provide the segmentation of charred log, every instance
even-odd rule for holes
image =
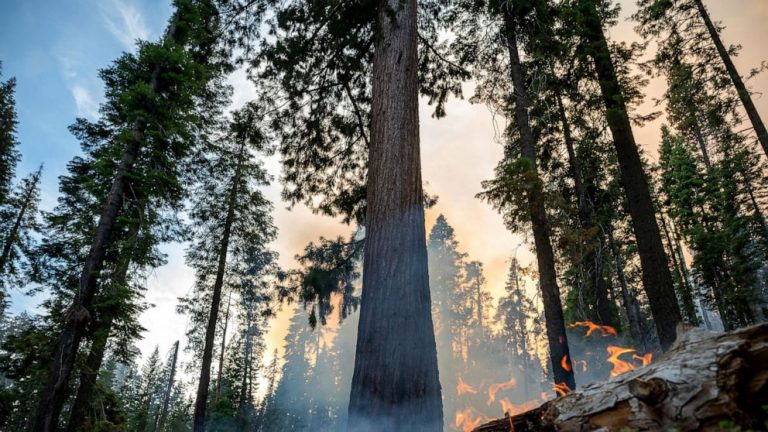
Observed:
[[[763,429],[768,418],[765,408],[768,403],[768,323],[727,333],[714,333],[699,329],[690,330],[681,334],[671,349],[648,367],[632,371],[605,382],[592,384],[566,396],[547,402],[538,408],[519,415],[496,420],[477,428],[475,432],[580,431],[655,431],[662,430],[693,431],[720,431],[738,427]]]

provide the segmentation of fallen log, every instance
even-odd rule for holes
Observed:
[[[519,415],[499,419],[476,428],[474,432],[519,432],[548,431],[568,432],[601,431],[730,431],[740,427],[744,429],[768,430],[768,344],[768,324],[762,324],[728,333],[714,333],[699,329],[678,332],[678,338],[672,348],[649,366],[626,373],[605,382],[591,384],[565,396],[545,403],[538,408]]]

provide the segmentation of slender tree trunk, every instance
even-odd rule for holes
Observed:
[[[223,374],[223,368],[225,355],[226,341],[226,336],[228,327],[228,323],[230,311],[231,299],[231,292],[230,292],[226,309],[224,321],[224,325],[221,343],[220,351],[220,355],[218,368],[217,375],[217,384],[215,394],[213,399],[217,401],[220,400],[221,394]]]
[[[597,11],[597,0],[580,0],[583,14],[584,36],[588,42],[587,51],[593,59],[606,110],[606,119],[612,133],[621,173],[621,179],[628,203],[641,263],[643,285],[647,295],[661,345],[664,350],[668,349],[674,341],[676,325],[683,320],[676,299],[672,279],[656,219],[648,181],[644,173],[639,151],[634,138],[626,106],[599,15]]]
[[[2,254],[0,254],[0,276],[6,271],[6,266],[10,258],[11,253],[14,244],[17,240],[18,234],[27,211],[35,194],[36,189],[39,183],[40,176],[42,169],[42,165],[33,178],[33,182],[29,183],[28,188],[25,192],[23,202],[12,227],[3,245]],[[2,295],[0,293],[0,300],[2,299]]]
[[[673,262],[673,266],[680,282],[679,293],[680,303],[682,303],[682,309],[687,319],[689,324],[698,325],[698,320],[696,314],[696,309],[691,287],[687,275],[687,271],[683,268],[684,262],[679,261],[675,249],[675,240],[669,230],[667,225],[666,216],[662,213],[660,217],[663,231],[667,241],[669,252]]]
[[[164,393],[162,406],[155,429],[157,431],[161,431],[165,424],[167,417],[170,404],[170,398],[172,393],[175,377],[178,356],[179,342],[177,339],[173,346],[173,351],[168,380]]]
[[[518,309],[517,324],[519,328],[519,337],[522,354],[521,352],[525,377],[524,382],[524,394],[529,394],[530,380],[529,360],[530,356],[528,352],[527,341],[528,332],[526,322],[526,315],[523,303],[523,293],[519,285],[517,261],[514,262],[514,276],[515,288],[517,296],[517,307]]]
[[[555,93],[558,110],[562,126],[570,168],[572,175],[577,196],[577,205],[580,222],[583,229],[589,229],[594,227],[593,214],[594,210],[587,200],[588,193],[584,184],[584,179],[580,161],[576,153],[570,125],[561,94],[560,89],[556,89]],[[589,251],[581,260],[588,266],[590,293],[595,300],[594,309],[595,313],[589,319],[604,325],[617,326],[617,320],[608,297],[608,286],[601,267],[601,259],[597,247],[601,242],[591,238],[593,245],[587,245]],[[554,71],[551,67],[551,71],[554,76]]]
[[[636,299],[630,292],[623,268],[624,265],[614,238],[612,227],[609,227],[607,235],[610,249],[614,259],[614,264],[621,292],[630,332],[633,342],[643,351],[647,351],[643,336],[643,331],[639,306]]]
[[[546,325],[550,356],[555,383],[565,383],[571,390],[575,389],[575,381],[572,369],[562,307],[556,273],[555,258],[550,239],[550,231],[547,218],[541,180],[537,171],[537,162],[536,147],[528,116],[530,101],[518,52],[516,28],[508,6],[504,11],[505,36],[510,58],[510,70],[515,102],[515,121],[520,133],[521,156],[528,161],[530,172],[526,174],[530,184],[526,189],[526,196],[534,239]],[[567,362],[567,368],[562,367],[563,361]]]
[[[350,398],[348,428],[349,432],[406,430],[417,431],[443,431],[443,419],[435,340],[431,311],[420,161],[418,111],[417,0],[381,0],[378,6],[373,66],[371,118],[371,137],[368,166],[366,236],[364,255],[363,287],[354,370]]]
[[[721,39],[717,29],[711,19],[707,10],[701,0],[693,0],[712,40],[730,77],[756,133],[758,139],[767,157],[768,155],[768,132],[752,100],[751,96],[735,66],[727,49],[724,45]]]
[[[483,331],[483,316],[482,311],[483,313],[482,294],[482,287],[481,287],[479,275],[475,279],[475,285],[477,308],[477,315],[478,325],[481,332]]]
[[[251,396],[252,394],[248,385],[252,371],[251,359],[252,353],[252,335],[251,330],[253,313],[251,305],[249,301],[247,308],[246,315],[246,331],[244,343],[244,372],[241,381],[241,385],[238,409],[238,411],[243,419],[247,417],[246,408],[250,409]],[[265,399],[269,397],[269,394],[266,394]]]
[[[100,316],[90,326],[94,328],[92,341],[85,365],[80,376],[78,389],[71,409],[66,431],[70,432],[81,431],[87,424],[87,420],[91,420],[91,425],[94,419],[89,416],[89,411],[92,406],[94,394],[99,372],[104,358],[107,343],[111,332],[114,319],[119,312],[116,305],[110,304],[102,310],[98,311]],[[132,254],[135,250],[140,240],[138,236],[140,225],[132,224],[127,235],[128,243],[120,253],[120,260],[109,285],[110,291],[105,296],[109,303],[114,300],[120,287],[125,287],[127,283],[127,276],[132,260]]]
[[[239,161],[233,177],[233,181],[227,201],[227,212],[223,228],[219,251],[217,270],[214,284],[208,323],[206,328],[205,341],[196,396],[192,427],[192,432],[203,432],[205,428],[205,420],[211,374],[211,367],[215,336],[226,268],[229,243],[235,216],[235,207],[239,192],[238,187],[240,180],[242,162]],[[242,156],[245,145],[243,144],[240,150]]]

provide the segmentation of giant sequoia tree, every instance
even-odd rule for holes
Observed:
[[[462,73],[437,56],[437,31],[429,18],[434,2],[384,2],[341,2],[325,3],[287,2],[277,13],[274,28],[277,40],[263,51],[261,77],[270,83],[278,101],[273,116],[284,167],[284,198],[293,203],[303,202],[316,211],[364,222],[366,235],[363,292],[356,365],[350,403],[350,426],[354,429],[370,424],[382,429],[413,426],[436,429],[442,424],[434,338],[431,319],[428,284],[418,139],[418,91],[422,92],[438,103],[438,116],[446,95],[461,90],[452,78]],[[399,337],[404,330],[414,337],[406,339]],[[419,42],[424,49],[417,53]]]
[[[434,431],[442,430],[442,410],[427,268],[418,125],[417,1],[410,0],[405,2],[393,1],[381,2],[377,9],[373,62],[370,140],[365,222],[366,235],[360,320],[349,410],[349,427],[351,431],[404,429]]]

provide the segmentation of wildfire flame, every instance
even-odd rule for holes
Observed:
[[[469,394],[476,394],[477,392],[478,391],[471,386],[465,383],[461,377],[459,375],[458,380],[457,389],[457,393],[458,395]]]
[[[569,328],[582,327],[586,327],[588,328],[586,336],[590,336],[593,332],[598,331],[600,332],[601,336],[605,337],[612,336],[618,336],[617,331],[613,327],[605,325],[599,325],[594,323],[590,321],[584,321],[580,322],[575,322],[569,325]]]
[[[653,357],[653,353],[647,353],[643,356],[633,355],[633,359],[640,360],[642,364],[642,366],[646,366],[650,364],[652,361]]]
[[[560,383],[555,383],[554,385],[554,389],[560,397],[563,397],[572,392],[572,389],[564,382]]]
[[[503,390],[507,390],[513,388],[516,384],[515,378],[511,378],[509,381],[501,383],[493,384],[489,387],[488,393],[489,397],[487,404],[490,406],[495,400],[496,395],[499,391]]]
[[[568,355],[566,355],[562,357],[561,364],[562,369],[563,369],[568,372],[571,372],[572,370],[570,363],[568,361]]]
[[[637,350],[630,348],[624,348],[608,345],[607,350],[610,355],[607,361],[614,365],[609,377],[614,377],[630,371],[636,369],[636,365],[618,358],[624,354],[633,353],[632,358],[641,361],[642,366],[648,366],[652,361],[653,353],[647,353],[641,356],[634,354]]]
[[[479,413],[472,407],[467,408],[456,412],[455,417],[455,422],[454,427],[458,430],[465,432],[470,432],[488,420],[483,415]]]

